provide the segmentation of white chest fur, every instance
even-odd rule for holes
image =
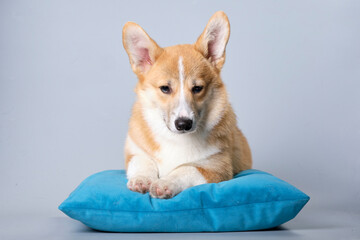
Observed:
[[[199,136],[189,135],[176,135],[173,139],[169,140],[170,139],[163,140],[157,139],[160,146],[160,150],[156,154],[157,163],[160,177],[164,176],[171,172],[172,170],[181,165],[186,163],[204,160],[208,157],[220,151],[219,149],[213,146],[209,146],[204,139]]]
[[[196,132],[189,134],[179,134],[171,132],[167,127],[162,117],[162,113],[158,109],[144,108],[144,113],[145,119],[151,128],[152,130],[155,141],[159,144],[160,148],[156,153],[154,157],[158,166],[159,176],[161,177],[166,175],[174,169],[182,164],[196,161],[203,160],[212,155],[219,152],[218,148],[214,146],[210,146],[207,142],[205,133]]]

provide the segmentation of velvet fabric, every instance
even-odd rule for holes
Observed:
[[[308,196],[290,184],[268,173],[257,170],[247,170],[240,173],[231,180],[218,183],[205,184],[189,188],[180,193],[172,199],[155,199],[148,194],[142,194],[130,191],[126,186],[127,181],[125,170],[108,170],[91,175],[82,182],[58,208],[72,218],[80,221],[89,227],[97,230],[115,232],[172,232],[237,231],[256,230],[273,228],[294,218],[308,201]]]

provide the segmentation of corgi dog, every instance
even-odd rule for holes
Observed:
[[[127,22],[123,28],[123,45],[128,55],[132,69],[137,76],[138,80],[135,90],[137,98],[132,110],[125,147],[125,162],[128,181],[127,185],[130,190],[142,193],[148,192],[153,198],[171,198],[183,190],[193,186],[208,183],[217,183],[221,181],[230,180],[235,174],[252,167],[252,161],[250,149],[246,138],[237,127],[236,117],[230,104],[224,84],[221,79],[220,73],[225,60],[225,50],[230,34],[230,24],[225,12],[219,11],[212,16],[202,33],[194,44],[178,45],[162,48],[138,25],[132,22]]]

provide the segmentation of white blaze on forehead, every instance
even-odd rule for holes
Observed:
[[[180,88],[183,93],[184,77],[184,71],[183,60],[181,56],[180,55],[178,62],[179,78],[181,86],[180,84],[180,87],[182,88]]]
[[[186,103],[185,99],[184,86],[184,71],[183,60],[181,56],[179,57],[178,66],[179,75],[180,85],[180,92],[179,101],[179,105]]]
[[[175,115],[177,115],[177,117],[181,117],[192,118],[192,112],[186,101],[185,97],[184,86],[185,77],[184,70],[183,62],[183,58],[181,56],[179,57],[178,66],[179,75],[180,87],[179,100],[179,104],[176,110],[175,111]]]

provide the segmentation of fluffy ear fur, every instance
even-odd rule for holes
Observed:
[[[197,40],[195,44],[195,48],[202,53],[205,58],[206,58],[220,71],[225,61],[225,49],[229,38],[230,32],[230,24],[226,14],[222,11],[218,11],[211,17],[208,23],[203,32]]]
[[[123,28],[123,44],[126,51],[129,57],[130,63],[134,72],[139,76],[144,75],[149,70],[163,50],[163,49],[158,46],[155,41],[151,39],[147,33],[137,24],[132,22],[127,22]]]

